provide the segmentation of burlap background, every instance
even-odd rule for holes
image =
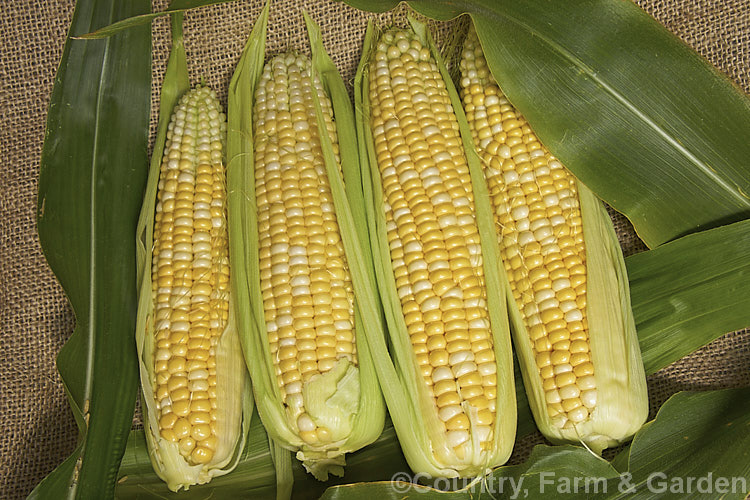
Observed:
[[[74,5],[72,0],[28,0],[4,3],[0,12],[3,46],[0,56],[0,104],[4,125],[0,131],[3,164],[0,185],[0,403],[0,498],[24,498],[33,487],[74,449],[77,434],[55,366],[55,356],[72,331],[74,319],[62,291],[43,259],[35,229],[35,214],[38,165],[50,92]],[[735,81],[746,92],[750,92],[750,3],[746,0],[637,0],[641,6]],[[260,0],[234,2],[188,14],[185,30],[193,81],[203,78],[225,98],[227,85],[246,37],[261,6]],[[351,82],[359,56],[367,15],[331,1],[276,0],[271,14],[268,49],[273,52],[289,47],[306,47],[306,37],[300,11],[303,6],[320,23],[326,45],[347,82]],[[650,378],[650,393],[653,410],[673,393],[685,389],[706,389],[750,385],[750,333],[731,333]],[[168,52],[169,31],[165,19],[154,22],[153,101],[155,107]],[[613,213],[626,255],[645,249],[625,218]],[[522,459],[539,435],[526,438],[514,456],[514,462]],[[388,13],[379,18],[386,22],[393,17]],[[163,0],[154,8],[164,8]]]

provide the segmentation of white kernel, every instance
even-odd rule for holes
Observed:
[[[570,384],[559,389],[560,395],[563,399],[568,399],[577,398],[581,392],[579,388],[574,384]]]
[[[429,290],[432,288],[432,284],[430,281],[426,280],[420,280],[416,282],[415,282],[413,286],[414,293],[416,294],[423,291]]]
[[[578,378],[576,381],[577,386],[583,391],[587,391],[595,389],[596,385],[595,383],[595,379],[593,375],[589,375],[584,377]]]
[[[571,372],[573,369],[572,365],[565,363],[567,364],[554,365],[553,370],[554,375],[558,375],[564,373]]]
[[[518,236],[518,241],[519,245],[524,246],[528,245],[534,241],[534,234],[529,231],[521,231]]]
[[[552,282],[552,289],[556,292],[571,287],[571,284],[568,278],[561,278],[557,279]]]
[[[420,176],[423,180],[429,177],[435,176],[439,176],[440,172],[438,168],[436,167],[428,167],[423,170],[420,174]]]
[[[193,256],[191,253],[185,252],[174,252],[173,256],[173,260],[176,261],[180,261],[184,262],[193,260]]]
[[[545,396],[547,404],[553,404],[560,403],[562,399],[560,394],[558,390],[554,389],[555,390],[548,391]]]
[[[479,365],[478,370],[483,377],[495,374],[497,370],[496,364],[493,362],[487,362]]]
[[[450,269],[450,265],[448,261],[442,260],[437,260],[430,263],[427,268],[430,272],[433,272],[442,269]]]
[[[477,371],[477,365],[472,361],[467,361],[457,365],[452,368],[456,378],[458,378],[468,373],[472,372]]]
[[[428,266],[425,260],[421,259],[416,259],[409,264],[408,269],[409,273],[411,273],[420,270],[424,270],[428,269]]]
[[[452,227],[458,224],[458,220],[456,216],[451,214],[447,214],[439,217],[438,220],[438,224],[442,230],[446,228]]]
[[[291,279],[290,284],[292,287],[301,286],[309,286],[310,284],[310,279],[308,275],[297,275],[299,276],[295,276]]]
[[[548,207],[554,206],[558,204],[559,200],[558,196],[554,193],[550,193],[552,194],[545,195],[543,199],[544,203]]]
[[[529,229],[532,231],[536,231],[541,228],[547,226],[551,225],[550,224],[548,219],[544,217],[540,218],[535,220],[536,221],[531,222],[530,227]]]
[[[421,312],[427,312],[432,310],[439,309],[440,305],[440,298],[436,297],[437,296],[433,296],[424,300],[424,301],[420,306]]]
[[[560,304],[560,309],[564,312],[562,313],[566,313],[573,310],[577,308],[577,305],[575,301],[565,301],[561,303]]]
[[[421,253],[422,251],[422,246],[418,241],[414,240],[409,242],[404,246],[404,250],[405,254],[414,253]]]
[[[291,315],[285,314],[286,315],[281,315],[276,318],[276,322],[278,326],[284,328],[282,327],[291,326],[293,323],[293,318]]]
[[[546,225],[544,226],[539,228],[534,231],[534,237],[539,241],[541,241],[550,236],[552,236],[552,231],[550,227]]]
[[[450,447],[455,447],[460,445],[469,440],[469,435],[467,431],[463,430],[453,430],[446,433],[446,441]]]
[[[350,321],[348,320],[339,320],[334,322],[334,327],[335,329],[340,331],[342,330],[346,331],[350,331],[352,329],[352,325]]]
[[[301,393],[302,391],[302,383],[298,381],[294,382],[291,382],[285,386],[285,390],[288,394],[292,394]]]
[[[446,422],[457,415],[462,413],[461,407],[457,405],[450,405],[440,408],[438,414],[440,419],[444,422]]]
[[[449,194],[445,193],[439,193],[435,195],[431,198],[431,200],[432,204],[436,206],[441,204],[444,203],[449,203],[451,202],[451,198]]]
[[[172,332],[188,332],[190,329],[190,323],[186,321],[176,321],[171,323],[171,328],[170,328]]]
[[[211,259],[207,258],[195,258],[193,261],[193,268],[210,268],[211,266]]]
[[[568,412],[568,417],[570,421],[574,423],[578,423],[583,421],[587,418],[589,414],[588,409],[584,406],[580,406]]]
[[[449,365],[456,365],[468,361],[474,361],[474,355],[472,351],[468,350],[469,351],[464,351],[456,352],[450,355],[449,360]]]
[[[471,320],[469,323],[469,328],[474,329],[488,329],[489,327],[489,323],[487,319],[485,318],[478,318]]]
[[[442,184],[443,182],[442,178],[438,175],[434,175],[424,178],[423,183],[424,188],[427,189],[435,185]]]
[[[550,218],[550,222],[553,227],[558,227],[562,225],[566,224],[566,218],[561,215],[555,215]]]
[[[300,431],[304,432],[308,432],[313,431],[317,428],[315,424],[308,414],[304,413],[298,417],[297,422],[298,427]]]
[[[512,210],[511,215],[513,219],[517,220],[526,219],[529,214],[529,209],[527,205],[523,205],[517,207]]]
[[[446,366],[441,366],[434,369],[431,376],[434,384],[442,380],[453,379],[453,374],[450,368]]]
[[[553,290],[549,289],[542,289],[535,293],[534,297],[537,302],[540,303],[549,299],[555,298],[555,294]]]
[[[304,265],[308,264],[308,258],[304,255],[296,255],[298,256],[294,256],[290,257],[289,262],[290,266],[300,265]]]
[[[587,390],[582,392],[580,397],[582,402],[584,406],[590,409],[596,407],[597,396],[597,392],[594,388],[590,390]]]
[[[209,375],[207,370],[203,369],[192,370],[188,375],[188,380],[204,380],[208,379]]]
[[[271,252],[272,254],[283,253],[287,253],[289,249],[289,245],[286,243],[276,243],[271,246]]]
[[[583,317],[583,315],[581,311],[577,309],[573,310],[571,310],[566,313],[565,314],[565,319],[567,322],[571,322],[582,321]]]
[[[554,297],[543,301],[539,304],[539,307],[540,311],[544,311],[548,309],[554,308],[559,306],[559,301],[555,298]]]
[[[158,349],[155,355],[156,360],[161,361],[166,361],[170,359],[171,358],[171,354],[169,350],[170,349]]]
[[[273,264],[271,272],[275,275],[286,274],[289,272],[289,267],[288,263],[279,263],[274,265]]]

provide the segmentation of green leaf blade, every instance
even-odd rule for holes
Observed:
[[[33,491],[32,498],[110,498],[131,422],[137,387],[137,377],[133,336],[136,304],[135,283],[135,251],[132,243],[147,170],[147,148],[150,105],[150,32],[141,28],[106,41],[88,42],[68,39],[53,89],[42,156],[38,197],[37,227],[44,253],[69,298],[77,319],[76,329],[56,360],[83,440],[75,453]],[[80,33],[124,17],[149,11],[149,3],[142,0],[130,3],[78,1],[69,34]],[[95,377],[94,373],[110,373],[111,377]]]
[[[633,310],[636,322],[642,354],[647,373],[653,373],[719,337],[726,332],[738,330],[750,326],[750,295],[747,291],[750,274],[750,219],[681,238],[656,249],[631,256],[626,259],[630,284]]]
[[[637,232],[650,247],[695,231],[739,220],[750,215],[750,143],[745,139],[750,133],[750,100],[692,50],[630,2],[603,0],[581,0],[563,3],[541,0],[519,4],[512,2],[464,2],[473,15],[491,69],[512,102],[522,111],[544,143],[590,188],[633,222]]]

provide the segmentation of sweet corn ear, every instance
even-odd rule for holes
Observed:
[[[156,184],[155,207],[148,196],[144,209],[153,228],[150,277],[146,272],[140,304],[139,341],[146,434],[156,472],[173,490],[207,482],[213,477],[228,472],[243,446],[244,413],[249,401],[240,345],[233,318],[226,213],[226,185],[224,167],[225,117],[214,92],[206,87],[199,87],[185,93],[173,111],[166,135],[166,142]]]
[[[370,25],[356,85],[357,109],[363,111],[358,128],[366,148],[362,161],[370,167],[364,173],[373,254],[392,344],[393,365],[380,339],[369,339],[378,360],[379,377],[404,454],[414,470],[436,476],[474,476],[505,462],[512,447],[516,416],[507,320],[497,274],[497,249],[480,169],[467,160],[463,117],[453,112],[459,102],[422,24],[413,23],[415,30],[389,29],[379,35]]]
[[[258,42],[266,37],[264,25],[254,30],[248,46],[258,43],[256,52],[247,52],[239,68],[249,67],[250,59],[258,71],[252,78],[234,81],[237,91],[252,92],[253,99],[252,118],[240,127],[252,141],[244,144],[254,160],[242,171],[243,194],[231,202],[231,214],[239,219],[252,217],[252,222],[242,229],[246,244],[236,248],[246,274],[244,284],[251,303],[243,305],[253,313],[250,342],[246,344],[247,361],[253,382],[259,413],[270,436],[286,448],[296,451],[307,470],[323,481],[329,474],[342,475],[345,455],[377,439],[384,422],[384,406],[372,368],[369,353],[362,339],[365,328],[378,328],[377,305],[362,270],[364,258],[350,205],[344,191],[344,177],[351,168],[358,174],[356,144],[352,139],[351,109],[343,89],[343,83],[321,46],[316,27],[307,19],[313,45],[313,60],[294,51],[274,56],[264,64],[262,45]],[[339,122],[350,128],[342,132]]]
[[[532,409],[539,427],[548,439],[557,442],[582,442],[598,452],[629,439],[645,421],[648,407],[645,380],[631,309],[623,259],[608,216],[601,203],[543,146],[526,121],[504,95],[490,73],[474,29],[466,38],[460,64],[462,101],[474,142],[486,176],[505,273],[512,292],[511,305],[516,345]]]

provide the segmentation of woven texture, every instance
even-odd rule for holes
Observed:
[[[0,107],[5,124],[0,133],[0,146],[5,165],[0,180],[0,328],[0,408],[0,498],[22,498],[75,448],[77,433],[55,365],[55,355],[73,331],[74,319],[64,295],[44,260],[35,230],[36,190],[48,100],[74,5],[73,0],[29,0],[25,2],[6,2],[0,12],[0,26],[6,35],[0,57]],[[643,8],[737,83],[744,91],[750,93],[750,6],[746,0],[637,0]],[[187,14],[185,27],[187,52],[193,83],[203,80],[217,90],[225,104],[227,84],[262,2],[255,0],[206,8]],[[275,0],[270,18],[268,52],[308,46],[301,11],[304,7],[321,26],[324,42],[350,88],[360,53],[367,19],[372,16],[331,1]],[[750,385],[750,333],[731,333],[649,378],[652,417],[656,408],[674,392],[687,389],[709,389]],[[158,95],[169,49],[169,31],[166,19],[154,21],[152,137],[154,133]],[[646,249],[624,217],[612,213],[626,255]],[[512,459],[519,462],[542,437],[535,435],[521,441]],[[450,26],[432,23],[442,40],[450,33]],[[386,25],[404,13],[373,16]],[[166,2],[160,1],[153,8],[162,9]]]

